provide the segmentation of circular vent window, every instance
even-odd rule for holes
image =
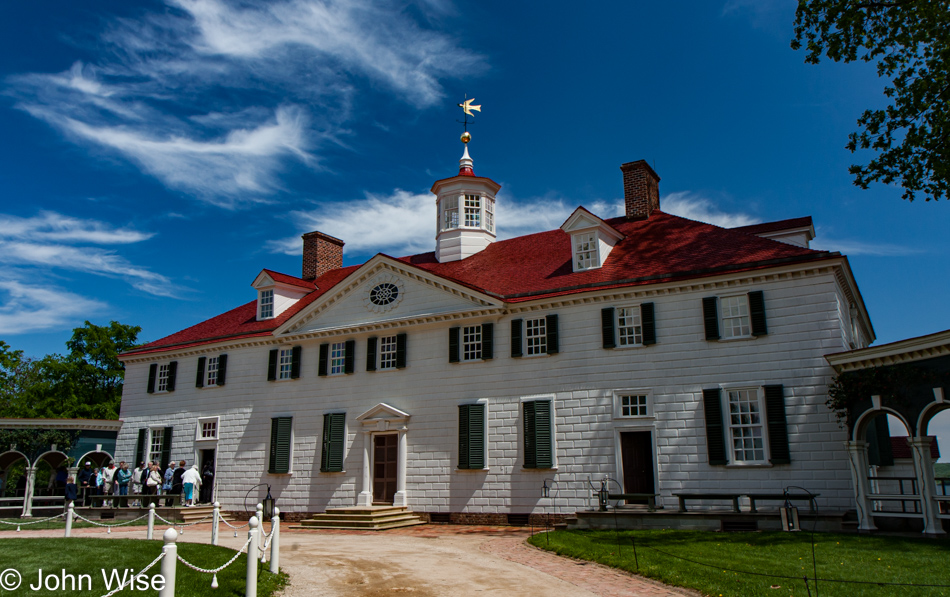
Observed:
[[[376,285],[370,292],[370,300],[374,305],[383,306],[393,303],[399,297],[399,289],[395,284],[388,282]]]

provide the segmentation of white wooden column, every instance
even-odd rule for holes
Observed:
[[[21,517],[27,518],[32,516],[32,502],[34,494],[34,487],[36,472],[36,466],[31,467],[27,467],[25,471],[27,478],[25,489],[24,503]]]
[[[850,466],[855,494],[855,502],[858,520],[858,532],[870,532],[877,529],[873,522],[872,507],[868,477],[868,464],[866,442],[862,441],[848,441],[844,443],[848,451]]]
[[[936,493],[936,486],[931,449],[932,437],[914,437],[907,439],[911,449],[921,502],[921,511],[923,516],[924,528],[923,533],[932,536],[946,535],[942,528],[941,520],[938,518],[939,506],[934,497]]]
[[[398,431],[398,447],[397,470],[397,490],[394,497],[393,505],[399,507],[407,507],[408,503],[408,497],[406,488],[407,482],[407,459],[408,455],[407,434],[407,430],[406,426],[402,426]]]
[[[368,507],[372,506],[373,499],[372,492],[372,472],[371,467],[372,463],[371,459],[372,439],[372,435],[370,431],[363,431],[363,460],[362,483],[362,489],[358,497],[357,506],[364,507]]]

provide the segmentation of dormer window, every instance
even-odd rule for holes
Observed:
[[[597,234],[593,232],[586,232],[573,235],[574,257],[574,270],[578,271],[600,267],[598,249]]]
[[[274,289],[268,289],[259,291],[259,312],[258,319],[266,319],[274,317]]]

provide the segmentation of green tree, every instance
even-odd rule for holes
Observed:
[[[77,418],[118,419],[125,367],[118,359],[118,355],[134,347],[141,327],[124,325],[114,321],[107,326],[98,326],[86,321],[83,327],[76,328],[67,344],[68,355],[49,355],[31,362],[31,377],[13,382],[7,377],[0,379],[2,396],[9,399],[0,411],[3,416],[34,418]],[[10,351],[4,343],[0,350],[0,358],[6,355],[11,364],[22,357],[22,351]]]
[[[866,109],[857,121],[860,130],[850,134],[847,148],[853,153],[860,149],[870,149],[878,154],[865,165],[852,165],[849,169],[857,186],[866,190],[871,182],[891,183],[898,180],[903,189],[903,198],[911,201],[921,192],[927,200],[947,197],[950,162],[950,118],[947,111],[950,98],[950,0],[799,0],[795,24],[795,37],[791,43],[793,49],[806,48],[806,63],[818,63],[823,55],[837,62],[876,62],[878,75],[889,79],[883,92],[891,102],[885,109]]]
[[[41,374],[39,364],[36,360],[23,356],[23,350],[13,350],[6,342],[0,341],[0,417],[18,416],[14,414],[20,410],[19,405],[27,389],[39,382]]]

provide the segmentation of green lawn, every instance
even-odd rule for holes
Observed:
[[[934,463],[935,477],[950,477],[950,463]]]
[[[8,522],[14,524],[0,524],[0,537],[8,537],[10,531],[15,532],[18,524],[22,531],[35,530],[65,529],[65,519],[62,518],[29,524],[33,519],[9,518],[0,518],[0,521]],[[74,518],[73,525],[73,529],[94,527],[98,526]],[[122,528],[142,526],[147,526],[147,518],[142,519],[116,528]],[[125,521],[105,520],[100,520],[101,524],[114,525]],[[161,524],[162,531],[169,526],[156,519],[155,527],[157,530]],[[102,527],[98,527],[105,533],[107,528]],[[34,520],[41,520],[47,517],[37,518]]]
[[[114,569],[122,571],[130,567],[136,574],[160,553],[163,543],[159,540],[150,541],[125,539],[59,538],[26,539],[4,538],[0,540],[0,570],[12,568],[20,572],[23,582],[18,591],[0,591],[0,595],[40,595],[45,596],[100,595],[107,592],[101,570],[106,569],[108,575]],[[242,554],[237,561],[217,575],[219,587],[216,591],[210,588],[211,575],[197,573],[178,562],[176,574],[176,597],[217,595],[224,596],[243,596],[245,592],[246,556]],[[217,567],[227,562],[235,552],[226,548],[202,544],[178,543],[179,555],[197,566],[208,569]],[[92,590],[74,591],[68,586],[57,591],[31,591],[28,586],[36,584],[40,568],[45,576],[54,573],[59,580],[62,570],[77,577],[81,574],[91,574]],[[258,593],[259,597],[269,597],[286,584],[287,574],[271,575],[266,564],[259,568]],[[152,592],[124,590],[118,595],[141,594],[156,594]],[[160,572],[160,561],[145,575],[149,577]]]
[[[695,589],[712,596],[748,596],[808,595],[802,576],[813,578],[810,533],[729,533],[678,531],[557,531],[535,535],[530,540],[531,544],[574,558],[590,560],[636,573],[673,585]],[[894,583],[950,585],[950,540],[817,533],[815,537],[818,578]],[[940,588],[906,587],[818,582],[821,596],[927,596],[950,595],[950,586]]]

